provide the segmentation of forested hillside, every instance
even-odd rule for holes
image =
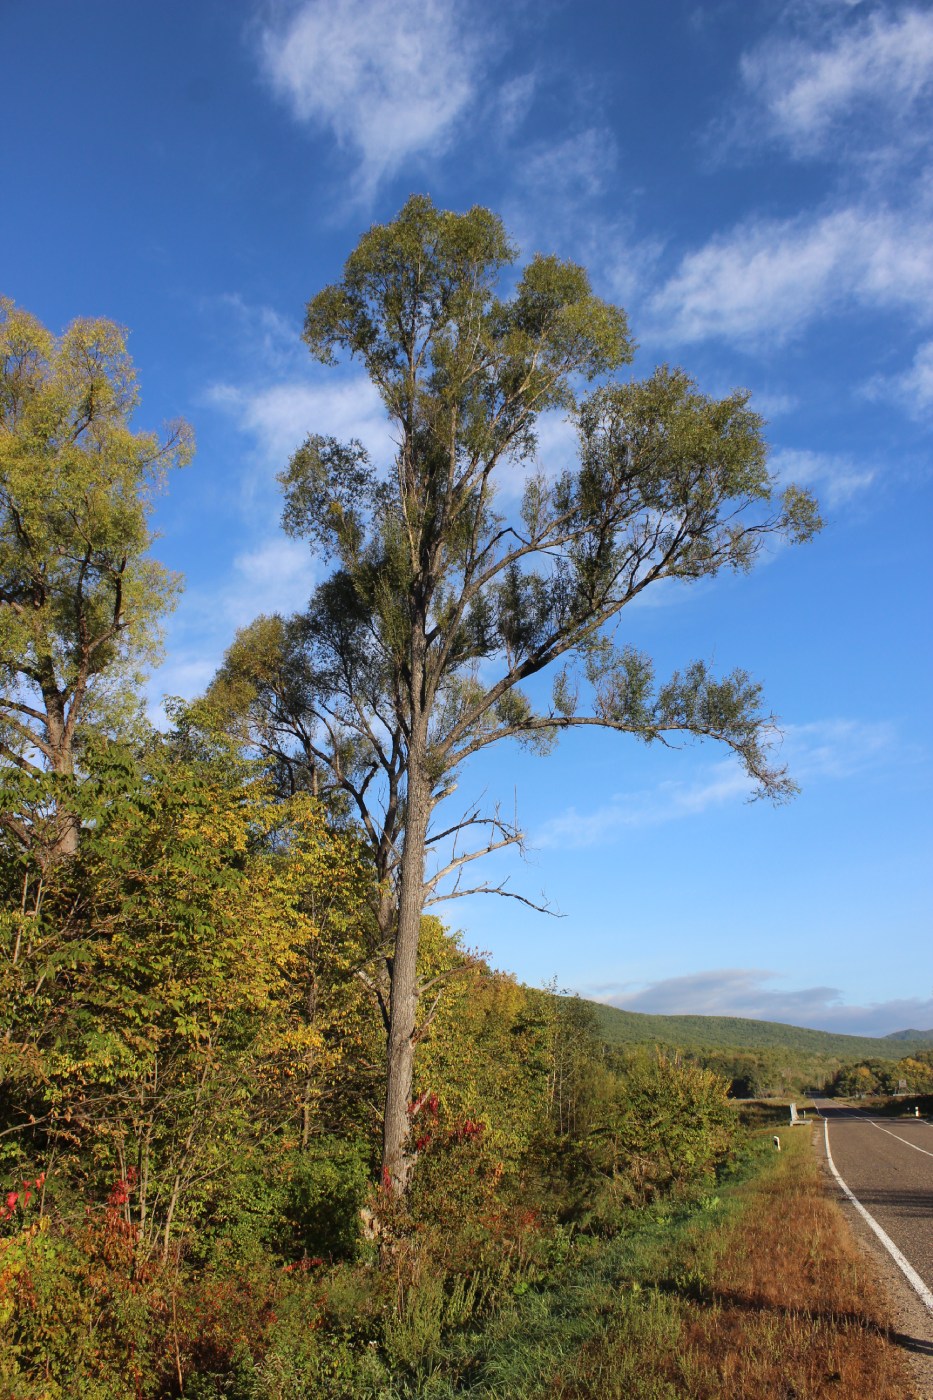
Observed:
[[[909,1092],[925,1094],[933,1091],[933,1059],[928,1038],[895,1034],[881,1038],[839,1035],[776,1023],[735,1017],[652,1015],[591,1003],[595,1022],[605,1043],[620,1053],[651,1045],[670,1053],[684,1053],[726,1079],[735,1098],[798,1095],[819,1091],[842,1094],[895,1093],[904,1085]]]
[[[593,1003],[601,1035],[612,1045],[663,1045],[694,1050],[737,1049],[787,1051],[797,1055],[824,1056],[845,1060],[867,1057],[898,1059],[911,1051],[929,1048],[933,1033],[906,1031],[880,1037],[845,1035],[755,1019],[698,1015],[655,1015],[629,1011],[599,1003]]]

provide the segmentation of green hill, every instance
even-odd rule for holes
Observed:
[[[743,1018],[694,1015],[654,1015],[623,1010],[600,1003],[593,1003],[601,1035],[611,1045],[660,1045],[687,1050],[783,1050],[799,1054],[824,1056],[849,1062],[870,1058],[900,1059],[912,1051],[931,1048],[931,1033],[914,1031],[894,1033],[884,1037],[864,1037],[831,1033],[774,1022]]]

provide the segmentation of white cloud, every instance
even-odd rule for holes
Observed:
[[[359,156],[361,192],[369,196],[383,178],[395,172],[412,156],[441,151],[475,96],[481,56],[480,27],[469,10],[437,0],[306,0],[262,32],[262,63],[275,92],[287,102],[297,120],[331,128],[339,143]]]
[[[791,414],[797,407],[799,400],[793,395],[778,391],[756,391],[751,406],[768,421]]]
[[[856,464],[844,456],[805,450],[783,449],[774,453],[771,459],[771,467],[780,482],[813,488],[828,507],[834,508],[844,504],[871,485],[876,478],[875,468]]]
[[[933,997],[903,998],[861,1006],[846,1004],[839,989],[827,986],[792,989],[774,988],[768,984],[778,979],[778,974],[762,969],[729,968],[711,970],[660,980],[637,990],[598,988],[597,999],[627,1010],[664,1015],[701,1015],[734,1016],[788,1023],[847,1034],[883,1036],[900,1029],[933,1029]]]
[[[240,429],[253,437],[262,463],[280,470],[309,434],[318,433],[344,440],[354,437],[362,441],[378,464],[394,456],[394,445],[383,405],[376,388],[365,375],[353,375],[345,378],[331,377],[325,382],[297,379],[269,386],[216,384],[207,391],[206,398],[209,403],[230,415]]]
[[[307,542],[279,534],[262,537],[251,547],[235,555],[230,573],[210,587],[191,587],[183,594],[177,611],[167,623],[169,654],[166,663],[155,671],[147,688],[156,707],[163,695],[179,695],[189,700],[203,691],[216,670],[235,632],[261,614],[281,613],[287,615],[305,607],[317,580],[314,556]]]
[[[534,835],[530,844],[539,848],[572,849],[610,843],[624,830],[659,825],[700,814],[711,808],[746,799],[752,790],[749,779],[738,765],[729,761],[723,761],[708,767],[694,783],[666,782],[651,790],[617,795],[609,802],[588,813],[581,813],[574,807],[545,823]]]
[[[678,270],[654,297],[655,334],[688,343],[718,337],[742,342],[783,341],[801,333],[811,321],[830,312],[852,306],[903,310],[924,321],[933,317],[933,228],[928,218],[853,207],[810,218],[748,221],[684,256]]]
[[[499,90],[497,98],[498,119],[495,125],[500,137],[505,138],[511,137],[521,126],[528,114],[534,97],[537,81],[534,73],[526,73],[518,76],[502,84]]]
[[[235,556],[230,573],[209,588],[193,587],[184,594],[177,612],[169,625],[172,632],[183,645],[186,635],[193,633],[209,648],[228,644],[232,631],[245,625],[261,614],[290,613],[305,606],[316,581],[314,556],[307,541],[276,534],[263,536],[253,545]]]
[[[545,194],[554,208],[561,209],[566,198],[591,198],[604,192],[607,179],[614,169],[617,157],[615,140],[610,131],[596,127],[586,129],[554,144],[540,145],[528,152],[521,165],[520,179],[523,185],[538,194]]]
[[[222,594],[222,606],[232,624],[239,627],[261,613],[291,613],[306,604],[314,583],[315,573],[312,553],[306,541],[279,535],[266,539],[234,558],[235,579]]]
[[[903,138],[911,136],[906,127],[920,99],[933,88],[933,12],[908,8],[897,14],[878,11],[851,25],[832,29],[821,47],[799,41],[770,40],[742,58],[741,73],[745,87],[764,103],[772,129],[787,141],[796,152],[804,154],[825,148],[830,140],[837,139],[844,124],[846,137],[852,134],[853,123],[868,122],[877,141],[879,116],[893,117]],[[921,137],[923,122],[913,134]]]
[[[652,789],[614,795],[610,801],[587,813],[572,807],[542,825],[529,843],[535,847],[570,849],[613,843],[624,830],[656,826],[701,815],[708,810],[748,800],[755,787],[736,760],[724,759],[704,766],[692,781],[670,780]],[[787,763],[793,777],[802,783],[849,778],[883,760],[888,761],[898,739],[893,725],[837,718],[796,725],[784,725],[780,745],[780,758]]]
[[[224,293],[219,296],[205,298],[202,304],[217,326],[215,333],[223,337],[226,348],[235,350],[249,365],[261,364],[266,372],[273,371],[279,374],[293,370],[298,362],[303,368],[308,362],[308,351],[301,339],[300,325],[284,316],[273,307],[248,302],[238,293]]]
[[[281,510],[281,496],[271,480],[310,433],[332,435],[343,441],[355,436],[368,448],[377,466],[383,466],[395,455],[391,432],[378,392],[364,375],[292,378],[275,385],[219,383],[212,386],[203,394],[206,402],[232,419],[238,429],[253,439],[254,453],[242,479],[243,507],[248,516],[250,544],[235,555],[227,576],[207,587],[189,586],[168,626],[170,653],[168,662],[152,677],[150,695],[179,694],[189,698],[202,691],[219,664],[235,630],[262,613],[290,613],[305,607],[317,580],[314,557],[308,543],[273,532]],[[292,359],[294,330],[274,313],[247,307],[231,296],[227,302],[253,329],[262,325],[283,358]]]
[[[166,661],[156,669],[146,683],[147,713],[150,722],[161,729],[166,725],[163,703],[166,697],[179,697],[189,700],[203,693],[216,670],[221,658],[221,650],[207,654],[199,649],[191,648],[178,649],[173,645]]]
[[[843,718],[837,718],[801,724],[784,725],[784,752],[794,776],[804,783],[822,779],[846,779],[883,761],[888,762],[898,743],[895,727],[889,721],[867,722]]]
[[[933,413],[933,341],[927,341],[919,346],[911,366],[900,375],[888,376],[876,376],[864,387],[866,396],[873,399],[886,399],[899,403],[911,417],[921,419]]]

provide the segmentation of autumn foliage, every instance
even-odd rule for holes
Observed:
[[[555,1228],[606,1228],[613,1211],[690,1187],[727,1156],[731,1134],[722,1086],[705,1072],[662,1059],[607,1062],[581,1002],[525,988],[468,952],[434,919],[425,919],[420,957],[431,1013],[409,1110],[418,1163],[409,1200],[400,1204],[380,1191],[378,1168],[384,1029],[372,973],[379,954],[373,871],[352,828],[336,824],[309,794],[273,794],[262,771],[191,729],[180,711],[176,731],[134,747],[99,741],[85,747],[86,775],[76,793],[84,834],[76,857],[44,864],[11,843],[2,848],[2,1109],[0,1227],[0,1379],[10,1397],[285,1395],[274,1374],[301,1376],[312,1393],[345,1393],[333,1378],[387,1367],[416,1372],[430,1333],[436,1347],[458,1320],[486,1318],[545,1264]],[[689,1165],[646,1169],[664,1144],[649,1135],[659,1111],[674,1110],[678,1142],[694,1143]]]

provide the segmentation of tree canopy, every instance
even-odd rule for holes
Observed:
[[[497,216],[480,207],[458,215],[413,196],[392,223],[371,228],[348,257],[341,280],[317,294],[308,305],[304,337],[314,357],[330,365],[342,354],[359,359],[381,395],[397,446],[393,461],[373,463],[361,443],[311,434],[283,473],[285,530],[306,538],[334,567],[297,619],[261,619],[238,639],[208,698],[239,715],[260,747],[294,777],[296,765],[343,800],[370,840],[380,885],[379,920],[386,953],[382,988],[389,1038],[384,1170],[394,1190],[404,1190],[412,1159],[407,1150],[414,1049],[419,1039],[417,953],[423,909],[438,899],[468,892],[459,879],[469,862],[522,838],[514,824],[478,809],[434,823],[434,810],[452,795],[464,760],[504,738],[546,747],[564,730],[589,724],[652,742],[671,734],[715,739],[737,754],[760,794],[780,801],[795,792],[793,781],[768,751],[775,727],[756,682],[741,669],[719,679],[698,659],[659,682],[651,658],[620,641],[615,625],[623,608],[661,580],[689,582],[751,567],[769,536],[806,541],[821,525],[813,497],[792,485],[779,492],[768,467],[762,422],[745,390],[711,398],[681,369],[662,366],[643,381],[614,378],[634,353],[624,312],[593,295],[585,269],[553,257],[535,256],[505,296],[499,290],[516,255]],[[578,430],[578,457],[553,476],[536,466],[536,428],[545,412],[565,413]],[[511,511],[501,489],[503,475],[525,473],[520,508]],[[553,677],[550,703],[536,706],[527,683],[548,668]],[[475,850],[449,845],[471,827],[484,833]],[[431,848],[445,851],[437,870],[426,867]]]
[[[103,319],[75,320],[59,338],[7,299],[0,299],[0,758],[27,778],[48,774],[67,780],[73,773],[80,726],[117,721],[117,711],[132,706],[132,687],[114,681],[133,681],[135,668],[158,655],[159,617],[171,604],[179,582],[149,556],[152,496],[168,470],[190,460],[192,434],[185,422],[170,424],[163,438],[130,427],[139,394],[123,328]],[[58,799],[45,833],[51,850],[74,851],[77,829]],[[39,834],[38,807],[28,817],[5,806],[0,819],[25,845]]]

